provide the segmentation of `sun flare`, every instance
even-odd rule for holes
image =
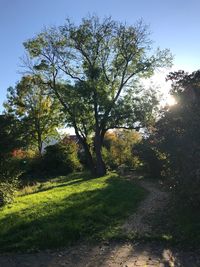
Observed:
[[[172,106],[176,104],[177,104],[177,103],[174,97],[170,95],[168,96],[166,101],[167,105]]]

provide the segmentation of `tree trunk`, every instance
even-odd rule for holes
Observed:
[[[96,173],[94,161],[90,151],[87,143],[83,141],[82,143],[86,156],[87,164],[90,170],[93,175],[96,175]]]
[[[78,131],[76,126],[74,126],[75,132],[78,139],[84,150],[86,157],[87,164],[89,168],[89,169],[94,176],[95,174],[95,166],[93,158],[88,145],[86,141],[83,137],[82,138]]]
[[[94,146],[96,158],[96,173],[97,177],[100,177],[105,175],[106,173],[106,167],[102,157],[102,151],[101,153],[102,145],[101,137],[100,135],[96,133],[94,142]]]
[[[38,153],[41,158],[42,155],[42,144],[43,146],[42,135],[40,125],[40,119],[36,117],[35,118],[35,126],[37,138],[37,141]]]
[[[38,153],[41,158],[42,155],[42,145],[43,147],[42,137],[40,132],[38,129],[37,134],[37,141]]]

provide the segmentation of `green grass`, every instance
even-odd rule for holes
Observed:
[[[186,246],[193,247],[200,247],[200,213],[198,208],[195,209],[190,207],[186,207],[183,205],[177,205],[171,209],[170,217],[171,223],[171,230],[173,238],[173,241],[179,244]]]
[[[42,184],[38,184],[32,188],[22,190],[20,194],[12,205],[6,206],[0,210],[0,251],[16,251],[33,250],[49,248],[54,248],[69,245],[80,240],[105,240],[119,236],[120,232],[120,226],[125,218],[137,208],[138,203],[142,200],[145,195],[145,191],[141,188],[119,177],[115,174],[110,174],[101,178],[89,179],[82,174],[78,174],[65,177],[61,177]],[[30,194],[24,195],[28,192]]]
[[[200,214],[198,209],[193,209],[184,205],[186,203],[180,203],[180,200],[176,199],[175,195],[171,200],[166,208],[157,213],[154,217],[152,222],[156,231],[149,236],[148,235],[148,240],[157,240],[166,242],[170,244],[186,248],[200,248]]]

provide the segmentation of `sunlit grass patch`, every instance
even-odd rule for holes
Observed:
[[[145,194],[143,189],[120,177],[115,174],[110,174],[101,178],[89,179],[83,175],[79,174],[77,175],[57,178],[42,184],[37,184],[34,188],[32,192],[29,191],[27,195],[18,196],[16,200],[13,204],[1,209],[0,214],[0,247],[2,251],[16,250],[39,249],[60,247],[71,244],[79,240],[99,240],[111,238],[115,238],[119,233],[119,227],[123,221],[130,213],[134,212],[138,204],[143,198]]]

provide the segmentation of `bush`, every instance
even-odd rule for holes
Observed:
[[[0,206],[10,203],[14,200],[15,194],[17,190],[18,184],[18,179],[20,175],[20,171],[15,161],[11,160],[7,160],[3,162],[1,162],[0,171]]]
[[[79,161],[78,154],[78,145],[73,141],[66,137],[62,142],[52,145],[46,147],[43,156],[28,157],[20,160],[20,166],[24,171],[22,176],[20,177],[23,185],[32,184],[36,181],[41,180],[57,175],[65,175],[70,173],[74,171],[78,171],[82,170],[82,166]]]
[[[6,204],[12,203],[14,199],[17,187],[18,181],[17,179],[14,179],[11,181],[0,182],[0,206],[2,206]]]
[[[150,140],[145,140],[139,144],[135,146],[134,151],[135,154],[138,155],[138,156],[142,163],[144,172],[148,175],[148,177],[155,179],[159,179],[162,177],[163,165],[164,162],[162,158],[164,156],[148,141]]]
[[[65,140],[65,144],[61,143],[60,143],[46,147],[45,151],[46,151],[44,155],[42,160],[43,166],[44,171],[48,173],[51,172],[51,173],[62,174],[67,174],[72,172],[76,170],[80,170],[81,168],[80,161],[79,163],[77,152],[78,154],[78,148],[76,144],[72,141],[66,142]]]

